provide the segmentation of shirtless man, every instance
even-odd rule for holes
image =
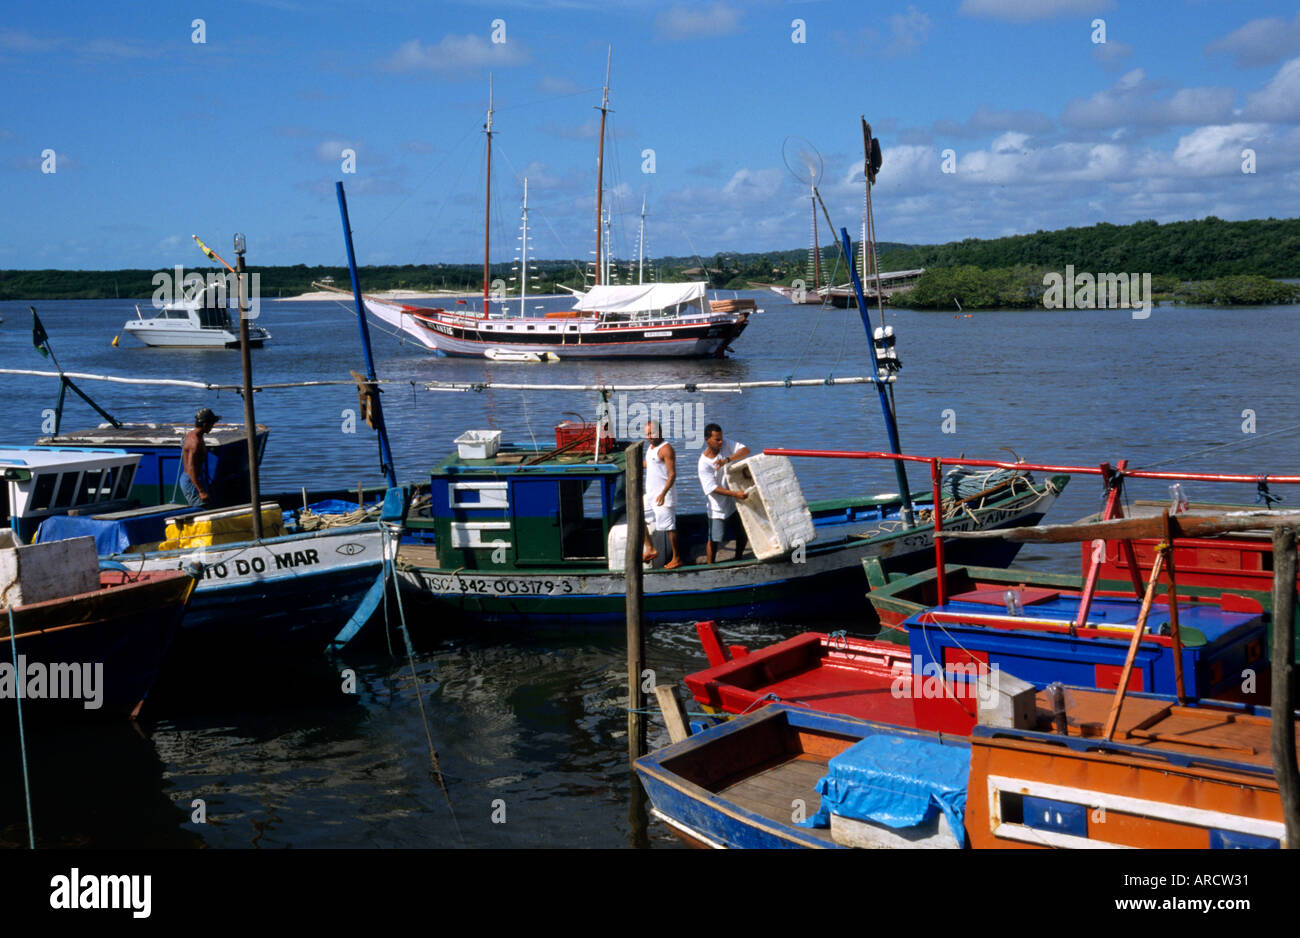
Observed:
[[[207,455],[204,434],[209,433],[221,418],[210,409],[204,408],[196,412],[194,429],[190,430],[184,438],[181,456],[182,462],[181,489],[191,507],[211,507],[211,482],[207,474]]]
[[[674,488],[676,477],[675,453],[671,445],[663,440],[658,422],[650,421],[644,426],[647,445],[645,453],[645,491],[643,502],[646,523],[643,560],[649,564],[659,555],[650,538],[649,525],[652,520],[659,531],[667,531],[673,555],[671,561],[663,569],[673,569],[682,565],[678,536],[675,524],[675,493]]]

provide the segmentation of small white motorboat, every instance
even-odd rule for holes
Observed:
[[[209,288],[196,294],[163,306],[152,318],[145,318],[137,305],[137,319],[127,321],[123,327],[125,331],[146,345],[154,347],[213,348],[238,348],[240,340],[238,327],[223,304],[207,298],[217,292]],[[259,347],[272,337],[263,327],[249,325],[249,341],[251,347]]]
[[[538,363],[543,362],[551,363],[560,361],[560,356],[553,352],[548,351],[542,352],[501,348],[489,348],[484,353],[485,357],[495,361],[510,362]]]

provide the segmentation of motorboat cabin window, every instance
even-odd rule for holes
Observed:
[[[53,507],[59,509],[70,507],[77,489],[77,483],[81,473],[74,471],[61,474],[56,496]]]
[[[208,329],[228,329],[232,328],[231,320],[225,308],[218,307],[205,307],[197,310],[201,327]]]
[[[162,318],[182,320],[189,320],[190,316],[188,310],[180,309],[165,309],[162,314]]]
[[[36,476],[30,501],[28,507],[30,511],[43,511],[49,508],[51,504],[58,476],[58,472],[48,472]]]

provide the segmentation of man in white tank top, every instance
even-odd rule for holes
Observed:
[[[673,569],[682,565],[678,536],[675,524],[675,487],[676,475],[675,454],[673,448],[662,439],[661,430],[657,422],[651,421],[644,426],[646,440],[643,506],[646,524],[643,559],[647,563],[651,562],[658,556],[650,537],[648,526],[652,520],[658,530],[667,532],[673,556],[671,561],[665,565],[663,569]]]

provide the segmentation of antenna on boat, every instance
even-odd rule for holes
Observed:
[[[603,198],[603,157],[606,117],[609,110],[608,106],[610,69],[612,58],[612,44],[607,50],[607,69],[601,104],[599,108],[601,116],[597,168],[598,172],[596,210],[596,247],[595,270],[595,285],[602,284],[602,260],[601,253]]]
[[[489,261],[490,231],[491,146],[493,118],[493,95],[492,76],[490,72],[489,77],[489,101],[487,114],[484,130],[486,137],[486,178],[484,260],[483,279],[483,315],[486,319],[489,314],[489,282],[490,278]]]
[[[883,327],[883,303],[878,265],[874,257],[874,228],[871,204],[871,189],[881,164],[880,144],[872,137],[869,124],[862,118],[864,141],[864,172],[867,196],[867,236],[872,243],[864,244],[864,255],[870,255],[875,273],[876,299],[881,314],[882,328],[878,333],[872,330],[861,278],[852,260],[853,256],[850,236],[846,228],[840,229],[844,259],[850,275],[857,303],[866,333],[877,378],[876,384],[892,452],[901,454],[892,390],[892,371],[877,354],[877,341],[884,342],[888,336]],[[895,460],[894,465],[902,502],[903,522],[910,528],[915,523],[905,465],[902,460]],[[934,511],[941,511],[941,505],[935,504]]]
[[[521,252],[520,291],[520,316],[526,315],[525,305],[527,282],[528,217],[528,181],[526,176],[524,182],[522,217]]]
[[[645,231],[645,197],[643,194],[643,203],[641,208],[638,241],[638,285],[644,284],[644,263]]]

